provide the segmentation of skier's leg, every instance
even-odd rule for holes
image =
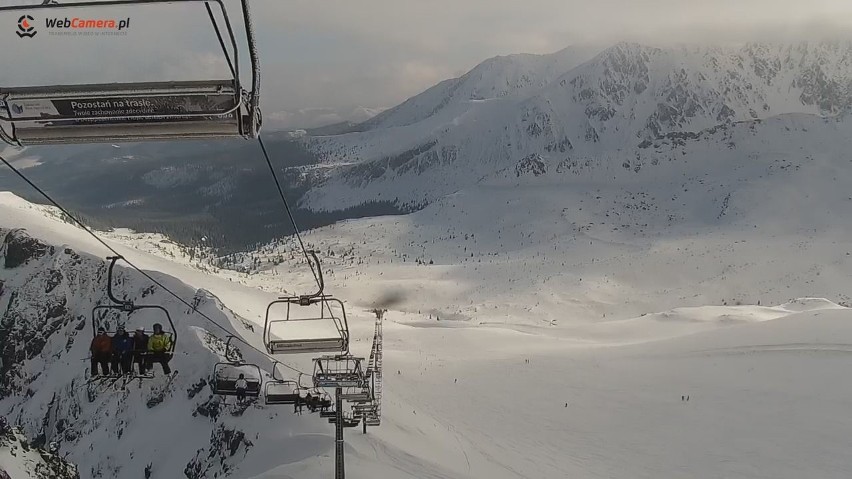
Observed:
[[[161,364],[165,375],[166,374],[167,375],[171,373],[171,369],[168,363],[169,363],[171,357],[169,354],[165,353],[161,353]]]

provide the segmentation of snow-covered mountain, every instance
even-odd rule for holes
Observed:
[[[176,327],[179,345],[171,366],[180,373],[171,380],[155,365],[155,379],[87,384],[88,350],[92,335],[91,312],[94,305],[105,303],[106,264],[101,260],[75,249],[36,239],[22,229],[0,229],[0,364],[0,413],[37,447],[50,447],[52,452],[76,465],[82,477],[207,478],[236,474],[247,478],[298,458],[315,456],[331,447],[330,438],[315,438],[316,433],[328,433],[328,425],[314,417],[300,422],[294,414],[253,404],[240,405],[211,394],[210,380],[214,363],[224,360],[224,333],[133,271],[120,267],[115,283],[120,295],[141,304],[159,304],[171,311]],[[157,274],[164,283],[235,334],[253,335],[250,324],[223,306],[219,300],[206,291],[193,289],[167,276]],[[128,316],[115,312],[99,319],[109,324],[125,324],[128,329],[160,322],[169,325],[162,316],[141,310]],[[272,365],[244,349],[241,356],[269,371]],[[35,224],[48,209],[32,206]],[[0,466],[6,467],[6,460],[0,451]],[[11,476],[15,479],[43,476]]]
[[[692,137],[714,127],[793,113],[826,116],[842,114],[852,103],[852,42],[802,43],[786,45],[750,44],[740,47],[694,47],[660,48],[620,42],[594,55],[581,49],[563,51],[552,55],[499,57],[485,62],[464,76],[444,82],[361,125],[360,132],[308,139],[310,148],[319,155],[323,164],[305,172],[326,182],[305,195],[303,205],[320,210],[336,210],[372,200],[385,200],[408,206],[419,206],[478,182],[501,170],[514,168],[537,158],[551,164],[584,162],[591,157],[592,169],[616,167],[651,143],[671,134]],[[574,182],[589,180],[583,173]]]
[[[283,110],[265,113],[264,128],[270,131],[319,128],[341,123],[345,123],[352,126],[369,120],[384,110],[383,108],[376,108],[360,106],[355,106],[344,108],[306,108],[295,110]]]

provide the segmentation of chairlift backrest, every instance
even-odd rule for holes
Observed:
[[[107,142],[238,137],[255,139],[260,131],[261,117],[258,106],[259,90],[258,62],[247,0],[241,0],[251,62],[252,84],[250,91],[244,88],[240,80],[239,50],[229,16],[222,0],[171,0],[180,2],[214,4],[220,8],[233,57],[232,61],[211,10],[207,9],[231,69],[232,77],[202,81],[158,82],[8,87],[0,85],[0,139],[14,146]],[[92,2],[77,2],[54,5],[0,7],[0,13],[7,11],[25,11],[93,6]],[[163,0],[109,0],[93,4],[99,6],[168,3]]]

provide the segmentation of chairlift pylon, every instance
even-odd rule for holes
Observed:
[[[323,294],[324,283],[319,259],[314,251],[310,251],[318,276],[319,290],[314,294],[298,296],[283,296],[269,304],[266,311],[263,338],[267,351],[271,354],[298,354],[303,353],[334,352],[342,354],[349,353],[349,331],[344,302],[329,295]],[[279,304],[286,307],[283,317],[277,316],[274,310]],[[340,308],[340,316],[334,314],[332,304]],[[305,315],[296,313],[302,313],[306,310],[312,311]],[[326,329],[317,334],[316,328]]]
[[[237,391],[236,384],[242,374],[247,386],[244,394],[248,397],[259,397],[262,383],[262,372],[256,364],[247,363],[238,357],[232,359],[230,342],[235,336],[229,336],[226,342],[225,349],[225,361],[219,362],[214,366],[212,386],[213,393],[222,396],[237,396]]]
[[[235,32],[223,0],[108,0],[104,1],[84,1],[56,4],[0,6],[0,13],[25,11],[29,15],[60,9],[176,3],[204,3],[230,68],[231,77],[199,81],[178,81],[38,86],[0,86],[0,140],[14,146],[91,143],[107,143],[159,140],[239,137],[257,138],[262,124],[259,106],[259,64],[248,0],[240,0],[250,61],[251,86],[247,88],[240,80],[241,66]],[[218,6],[224,20],[224,38],[209,4]]]

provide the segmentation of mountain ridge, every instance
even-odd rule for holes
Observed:
[[[460,78],[446,81],[372,119],[355,132],[333,136],[307,137],[304,144],[319,157],[321,164],[303,168],[318,183],[302,198],[302,206],[319,211],[333,210],[370,200],[387,200],[404,207],[426,204],[534,155],[557,157],[570,162],[575,156],[605,157],[614,153],[639,150],[639,146],[670,134],[694,134],[723,124],[768,118],[789,112],[825,116],[841,115],[852,105],[852,42],[827,42],[787,44],[752,43],[737,47],[694,47],[658,48],[622,41],[556,75],[544,68],[509,90],[497,90],[497,96],[475,98],[478,84],[493,85],[511,76],[525,57],[510,56],[487,60]],[[411,186],[409,194],[380,195],[382,187],[402,182]],[[477,75],[502,61],[513,65],[483,79]],[[344,191],[350,199],[341,198],[336,191]]]

